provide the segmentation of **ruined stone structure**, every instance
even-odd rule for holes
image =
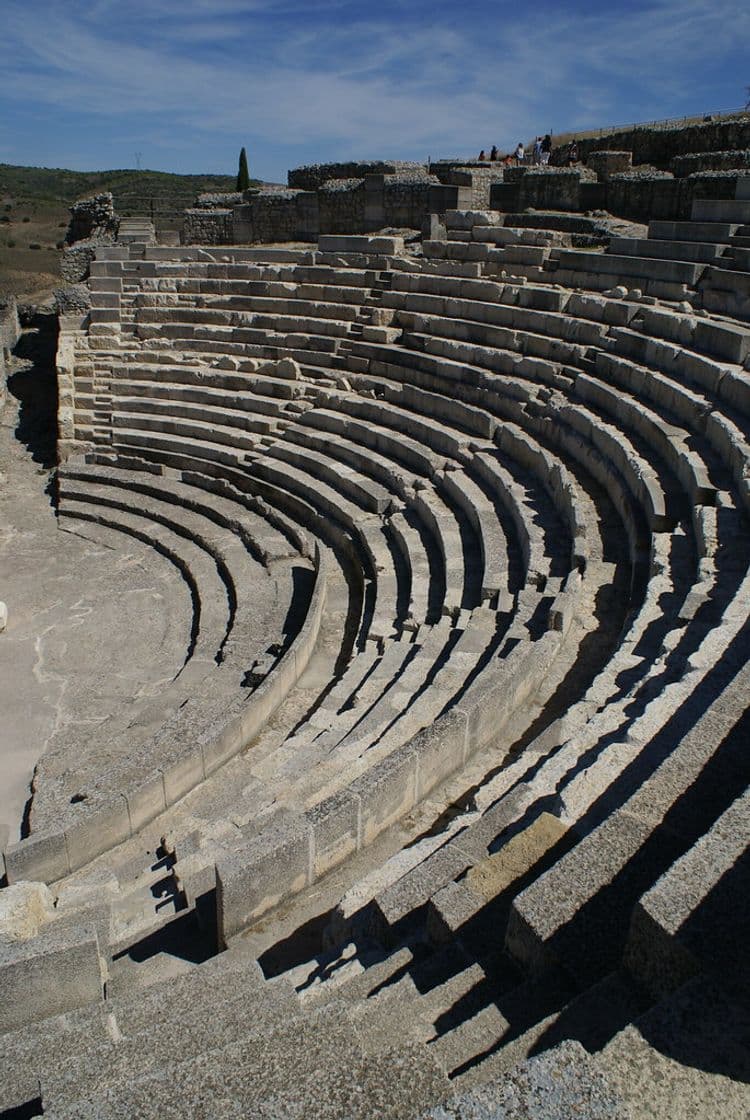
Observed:
[[[750,588],[750,178],[734,181],[733,199],[694,200],[688,221],[652,220],[644,237],[611,237],[607,251],[571,247],[594,226],[581,216],[446,208],[417,252],[397,236],[321,235],[314,247],[157,246],[142,237],[97,250],[90,271],[91,311],[62,319],[58,356],[60,462],[56,503],[61,527],[125,556],[131,548],[165,570],[154,687],[97,722],[70,724],[37,763],[26,835],[4,850],[8,887],[0,893],[0,1107],[61,1120],[142,1116],[521,1117],[735,1117],[748,1113],[748,721]],[[359,185],[365,225],[370,194],[387,197],[389,174],[367,174]],[[565,190],[614,185],[561,171],[543,178]],[[278,195],[281,210],[313,192],[320,209],[330,178],[311,191]],[[525,190],[532,171],[491,190]]]
[[[605,210],[619,217],[645,222],[651,219],[688,220],[695,199],[734,199],[737,183],[750,165],[750,118],[718,126],[661,130],[643,130],[580,143],[581,164],[566,166],[566,145],[555,150],[552,165],[511,167],[485,161],[438,160],[426,167],[397,161],[316,165],[288,172],[288,189],[199,197],[195,207],[186,211],[182,239],[185,244],[242,244],[292,241],[315,242],[321,234],[356,234],[389,227],[421,229],[431,213],[443,214],[450,209],[496,209],[514,213],[528,208],[582,212]],[[699,146],[723,140],[745,145],[729,150],[709,150]]]

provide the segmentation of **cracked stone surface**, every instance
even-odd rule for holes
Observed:
[[[172,678],[183,664],[189,640],[192,609],[186,584],[170,562],[122,535],[81,524],[81,534],[60,530],[47,491],[49,484],[50,432],[44,433],[43,400],[50,392],[51,371],[31,357],[13,359],[5,405],[0,416],[0,597],[8,606],[8,624],[0,639],[0,709],[2,716],[0,756],[0,845],[18,839],[35,764],[44,752],[54,752],[56,744],[91,732],[125,711],[135,698],[157,693],[161,683]]]

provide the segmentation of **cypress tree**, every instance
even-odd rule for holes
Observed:
[[[245,147],[242,147],[239,159],[239,168],[237,176],[236,187],[237,191],[243,191],[249,188],[250,184],[248,165]]]

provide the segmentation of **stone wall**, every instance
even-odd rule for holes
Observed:
[[[586,161],[586,166],[595,172],[600,182],[607,182],[612,175],[629,171],[632,167],[632,153],[628,151],[598,150],[589,154]]]
[[[70,209],[71,216],[65,239],[65,244],[70,245],[83,240],[96,239],[100,245],[114,243],[119,223],[114,211],[113,197],[111,193],[107,192],[76,202]]]
[[[112,194],[107,192],[75,203],[70,209],[71,217],[65,239],[65,247],[60,265],[60,271],[63,279],[72,285],[88,279],[90,265],[95,256],[97,247],[114,244],[119,226],[119,220],[115,214]]]
[[[581,183],[595,181],[595,173],[585,168],[569,168],[531,167],[520,166],[506,169],[503,182],[492,186],[490,192],[490,208],[516,212],[526,209],[581,210]]]
[[[692,153],[688,155],[675,157],[671,160],[670,168],[676,176],[685,177],[697,172],[713,170],[717,171],[742,169],[750,167],[750,148],[745,150]]]
[[[237,191],[228,193],[207,192],[199,194],[195,201],[195,208],[200,210],[211,209],[224,209],[235,206],[242,205],[245,201],[247,196],[246,192]]]
[[[278,241],[295,241],[300,239],[299,195],[305,192],[289,191],[281,192],[262,192],[246,200],[242,206],[233,210],[235,243],[248,242],[272,243]]]
[[[288,171],[287,180],[289,187],[306,190],[317,190],[330,180],[344,180],[359,179],[370,174],[384,175],[399,174],[409,176],[424,170],[424,165],[416,162],[395,160],[375,161],[304,165]]]
[[[354,234],[364,232],[366,228],[365,219],[365,178],[329,180],[318,191],[319,233]]]
[[[689,126],[671,126],[628,129],[601,137],[586,138],[578,141],[579,156],[584,162],[588,161],[589,154],[605,146],[610,149],[631,151],[634,164],[649,164],[665,170],[669,169],[672,158],[693,153],[735,150],[745,150],[750,148],[750,113],[731,120],[706,122]],[[566,145],[553,149],[551,164],[562,165],[566,158]]]
[[[425,217],[429,213],[431,189],[436,182],[435,178],[424,174],[411,177],[397,175],[384,177],[382,203],[384,220],[377,228],[387,227],[416,229],[420,228]]]
[[[452,165],[432,165],[441,182],[447,185],[453,185],[469,188],[471,192],[470,205],[472,209],[485,209],[489,206],[490,192],[492,186],[503,181],[506,168],[500,163],[489,163],[481,162],[468,166],[460,167]]]
[[[385,175],[373,174],[354,179],[331,179],[316,191],[291,190],[246,192],[240,205],[227,205],[221,209],[215,204],[221,196],[212,196],[210,208],[193,208],[185,212],[183,239],[184,244],[237,244],[316,241],[321,234],[358,234],[388,227],[419,229],[430,210],[432,188],[440,184],[421,167],[409,176],[403,172]],[[225,199],[230,203],[236,196],[226,194]]]
[[[613,175],[607,182],[597,182],[585,176],[586,169],[560,169],[553,176],[539,169],[511,168],[504,182],[491,188],[491,208],[507,212],[519,212],[529,208],[582,212],[601,209],[617,216],[646,223],[651,219],[678,221],[689,219],[693,200],[703,198],[734,199],[738,172],[703,172],[679,180],[668,173],[634,171]]]
[[[187,245],[194,244],[231,244],[233,240],[233,210],[227,209],[211,208],[213,209],[189,209],[185,211],[183,223],[183,243]]]

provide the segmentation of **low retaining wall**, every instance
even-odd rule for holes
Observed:
[[[703,198],[734,199],[737,181],[743,172],[706,172],[679,179],[665,173],[645,174],[637,171],[612,175],[606,182],[597,182],[587,177],[581,168],[562,169],[552,174],[541,170],[511,169],[504,182],[490,188],[490,208],[506,212],[520,212],[528,208],[582,212],[600,209],[617,216],[643,222],[653,219],[678,221],[690,219],[693,200]]]
[[[670,162],[670,169],[676,176],[684,177],[705,171],[720,171],[750,168],[750,149],[743,150],[712,152],[701,152],[675,157]]]

